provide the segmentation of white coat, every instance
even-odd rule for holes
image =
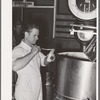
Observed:
[[[37,53],[29,63],[22,69],[17,71],[18,77],[15,90],[15,99],[18,100],[42,100],[42,86],[41,79],[40,70],[40,66],[45,66],[44,63],[45,55],[44,55],[40,52],[38,53]],[[31,52],[31,47],[26,44],[22,41],[18,46],[13,49],[12,59],[13,61],[16,60],[16,59],[21,57],[24,56],[30,52]]]

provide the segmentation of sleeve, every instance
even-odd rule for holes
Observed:
[[[17,59],[24,56],[23,53],[24,55],[23,51],[24,53],[23,48],[14,48],[12,52],[12,62],[13,62]]]
[[[47,66],[44,64],[44,60],[46,56],[42,53],[40,51],[39,54],[41,62],[41,66]]]

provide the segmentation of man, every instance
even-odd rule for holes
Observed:
[[[39,34],[39,30],[38,26],[37,26],[33,24],[34,25],[28,25],[24,33],[25,34],[24,38],[19,45],[14,48],[13,51],[12,60],[13,58],[12,66],[14,71],[16,71],[18,75],[17,84],[16,82],[15,96],[16,100],[42,100],[42,87],[40,71],[40,66],[45,66],[51,62],[55,60],[54,50],[54,49],[51,50],[47,56],[43,55],[41,52],[41,51],[40,47],[36,45],[36,40],[37,42]],[[54,59],[50,59],[53,58],[54,58]]]
[[[14,35],[15,41],[12,43],[16,45],[15,46],[19,44],[23,38],[24,36],[23,31],[23,27],[22,23],[18,20],[17,20],[14,26],[13,33],[13,37]]]

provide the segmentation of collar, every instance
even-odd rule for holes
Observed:
[[[31,49],[31,47],[22,40],[20,44],[20,46],[24,48],[26,50],[30,51]]]

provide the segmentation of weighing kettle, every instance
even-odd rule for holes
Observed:
[[[96,100],[96,62],[93,62],[89,61],[88,57],[86,57],[86,55],[82,52],[78,52],[78,53],[76,52],[72,54],[71,52],[72,55],[70,57],[70,51],[68,55],[68,52],[66,56],[66,53],[59,54],[57,55],[56,68],[56,91],[57,95],[59,95],[61,97],[67,98],[63,100]],[[73,54],[75,55],[75,53],[76,53],[76,56],[72,56],[74,55]]]

